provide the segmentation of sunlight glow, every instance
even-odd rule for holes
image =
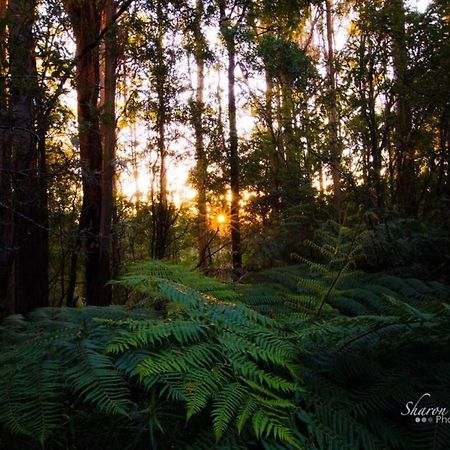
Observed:
[[[224,224],[227,220],[227,218],[225,214],[220,214],[217,216],[217,220],[218,224]]]
[[[144,167],[138,167],[137,174],[136,178],[132,173],[127,172],[123,173],[120,177],[120,190],[122,194],[130,200],[134,201],[143,200],[143,198],[147,197],[150,190],[150,177]]]
[[[122,172],[119,177],[119,187],[121,194],[125,196],[129,201],[136,202],[140,201],[147,202],[151,191],[151,181],[152,177],[147,166],[144,162],[137,167],[135,174],[129,169]],[[198,192],[188,183],[189,166],[177,164],[173,161],[168,170],[168,195],[170,200],[178,207],[187,202],[192,202],[195,198]]]

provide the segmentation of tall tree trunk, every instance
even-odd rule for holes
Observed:
[[[204,144],[203,117],[204,105],[204,79],[205,49],[206,43],[202,31],[203,0],[196,0],[194,31],[195,47],[194,54],[197,72],[196,77],[196,93],[192,116],[195,132],[196,173],[197,197],[197,205],[198,215],[197,219],[198,235],[199,268],[206,272],[211,263],[209,248],[208,223],[207,210],[207,162]]]
[[[115,29],[111,28],[105,38],[104,42],[103,86],[101,98],[102,118],[101,130],[103,143],[102,174],[102,196],[100,230],[100,280],[110,280],[112,276],[112,218],[114,203],[114,169],[116,138],[116,118],[115,107],[117,54]],[[103,14],[103,28],[110,24],[116,12],[116,7],[113,0],[107,0],[105,6]],[[106,284],[103,295],[105,303],[111,303],[112,297],[111,284]]]
[[[394,70],[397,105],[397,112],[395,132],[396,160],[397,182],[397,200],[399,209],[401,213],[407,216],[415,215],[417,211],[417,207],[414,150],[411,138],[412,125],[411,120],[412,113],[407,84],[408,58],[406,43],[405,10],[403,0],[391,0],[389,3],[392,32],[392,53]]]
[[[445,154],[446,178],[446,183],[445,185],[446,189],[446,193],[449,197],[450,195],[450,116],[447,120],[447,124],[445,136],[445,141],[446,149]]]
[[[367,153],[365,168],[365,176],[367,185],[373,195],[373,206],[380,208],[384,206],[384,187],[381,174],[382,166],[382,141],[378,127],[378,123],[376,111],[375,75],[374,56],[374,48],[370,41],[366,42],[366,37],[362,34],[360,39],[359,54],[359,73],[358,84],[360,96],[364,103],[363,114],[367,131],[364,135],[364,143]]]
[[[330,159],[331,175],[333,183],[333,193],[335,204],[339,206],[341,194],[340,161],[341,157],[338,130],[337,102],[336,87],[335,54],[334,56],[334,31],[333,8],[333,0],[326,0],[326,13],[327,47],[327,68],[329,91],[329,119],[330,141]]]
[[[155,229],[155,236],[153,244],[153,257],[159,259],[165,258],[168,243],[170,227],[170,217],[171,209],[168,202],[167,181],[167,172],[166,130],[167,121],[166,98],[167,69],[166,65],[164,46],[163,9],[162,0],[159,0],[156,5],[158,22],[158,29],[156,39],[156,89],[158,102],[156,123],[157,139],[157,148],[160,165],[159,170],[159,186],[157,198],[153,206],[153,222]]]
[[[282,159],[281,155],[279,133],[275,130],[273,105],[274,93],[274,87],[273,80],[268,71],[266,69],[265,74],[266,85],[265,96],[265,112],[264,110],[266,125],[271,138],[270,155],[270,168],[273,181],[273,188],[274,196],[271,203],[273,208],[271,212],[273,218],[278,219],[281,209],[282,196],[281,195],[281,189],[280,162]]]
[[[298,147],[295,141],[294,132],[293,106],[292,97],[292,87],[288,80],[282,80],[281,85],[281,112],[283,132],[282,136],[283,148],[283,157],[285,168],[285,175],[283,199],[287,207],[296,206],[300,200],[299,196],[301,177],[298,154],[299,152]]]
[[[102,185],[101,180],[103,164],[98,104],[99,92],[99,51],[97,46],[85,52],[95,42],[100,31],[102,5],[98,1],[86,0],[69,0],[66,4],[74,32],[78,59],[77,63],[75,79],[77,91],[80,158],[82,172],[83,194],[83,200],[81,213],[79,221],[79,232],[85,253],[86,300],[88,304],[99,305],[108,305],[108,298],[105,294],[104,286],[108,279],[102,278],[100,258],[100,244],[99,240],[102,205]]]
[[[379,138],[378,125],[376,113],[376,103],[375,99],[373,66],[372,61],[369,65],[368,79],[369,77],[368,106],[367,118],[368,124],[370,145],[373,167],[371,172],[375,195],[375,203],[378,208],[382,208],[384,205],[384,189],[381,172],[382,170],[382,146]]]
[[[242,273],[242,255],[241,244],[240,221],[240,166],[238,148],[238,139],[236,115],[235,80],[236,55],[235,32],[226,15],[226,5],[224,1],[219,1],[221,32],[226,45],[228,56],[228,109],[229,131],[229,153],[230,175],[231,199],[230,219],[231,233],[232,258],[233,276],[234,279],[239,279]]]
[[[11,162],[10,129],[10,122],[8,110],[8,96],[6,79],[7,75],[7,39],[6,24],[7,0],[0,0],[0,319],[3,315],[7,315],[14,312],[14,306],[11,302],[10,282],[13,257],[13,227],[12,204],[12,167]]]
[[[38,95],[34,39],[32,30],[36,5],[35,0],[10,0],[8,8],[9,23],[10,87],[10,100],[9,109],[12,122],[11,147],[14,174],[13,181],[14,239],[14,309],[16,313],[26,313],[35,308],[48,304],[48,269],[46,203],[46,189],[43,193],[41,181],[41,170],[45,169],[45,161],[40,161],[40,156],[45,157],[45,137],[36,128],[35,106]]]
[[[0,0],[0,110],[5,111],[7,103],[6,100],[7,93],[6,86],[7,64],[7,39],[6,24],[7,4],[7,0]]]
[[[440,155],[438,165],[438,177],[436,191],[438,195],[445,194],[450,196],[450,107],[446,107],[442,113],[439,126],[440,132]]]

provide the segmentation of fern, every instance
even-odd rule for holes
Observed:
[[[448,390],[450,363],[446,349],[450,343],[449,306],[432,304],[419,309],[397,300],[389,300],[386,317],[366,316],[359,318],[337,318],[296,332],[301,343],[304,363],[302,376],[306,390],[304,394],[306,412],[299,413],[299,420],[306,424],[311,435],[319,448],[337,448],[388,449],[397,448],[418,449],[437,448],[432,437],[431,426],[439,443],[450,442],[450,435],[442,426],[424,425],[424,433],[419,443],[419,431],[414,429],[414,423],[402,423],[399,416],[407,400],[419,398],[424,389],[428,389],[446,404],[450,401]],[[428,358],[421,353],[428,347]]]
[[[294,406],[290,399],[297,386],[293,376],[296,349],[281,325],[239,302],[239,293],[216,281],[200,280],[199,274],[191,275],[184,269],[178,269],[155,262],[155,267],[148,272],[143,269],[121,281],[130,289],[150,293],[166,302],[165,311],[157,313],[150,306],[129,309],[125,307],[68,309],[46,309],[38,311],[27,320],[18,319],[5,325],[4,334],[10,348],[2,358],[2,373],[5,388],[1,390],[0,421],[10,431],[36,438],[43,443],[73,424],[79,422],[85,408],[91,408],[96,416],[117,417],[116,424],[127,423],[131,429],[138,429],[140,422],[149,424],[145,427],[154,443],[167,426],[163,421],[171,419],[174,426],[181,430],[185,421],[189,421],[192,431],[184,446],[197,440],[196,423],[208,421],[218,443],[230,439],[231,430],[253,436],[256,442],[262,439],[291,443],[293,439],[288,426],[289,412]],[[37,371],[47,384],[42,384],[35,371],[23,371],[19,363],[29,362],[32,367],[50,357],[47,371]],[[36,391],[48,402],[40,409]],[[244,407],[250,397],[254,405],[251,409]],[[172,408],[181,413],[172,415],[164,413]],[[70,417],[70,423],[57,420],[62,416]],[[200,286],[203,292],[183,283]],[[27,374],[34,374],[32,379],[26,378]],[[151,399],[152,408],[146,399]]]
[[[111,450],[127,448],[236,449],[380,450],[384,449],[417,450],[448,447],[450,440],[447,428],[425,424],[420,435],[415,424],[407,423],[397,418],[403,404],[427,389],[449,405],[450,365],[448,350],[450,339],[450,307],[441,301],[447,298],[448,289],[441,284],[356,271],[345,263],[351,231],[340,233],[340,251],[327,242],[321,257],[337,255],[331,262],[320,260],[295,266],[274,268],[248,278],[253,284],[231,286],[160,262],[144,264],[120,283],[141,297],[139,307],[119,306],[104,308],[45,308],[34,312],[26,319],[16,315],[7,319],[0,330],[3,352],[0,356],[0,423],[10,448],[32,448],[34,442],[54,448],[98,448],[107,445]],[[318,317],[324,290],[330,291]],[[328,289],[337,272],[341,272],[332,290]],[[156,299],[165,307],[152,308]],[[102,437],[111,436],[106,444]]]

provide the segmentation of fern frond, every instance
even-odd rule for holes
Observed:
[[[89,341],[85,339],[81,339],[73,347],[68,350],[71,360],[70,366],[64,373],[65,378],[68,382],[70,387],[85,401],[93,403],[100,409],[110,414],[116,414],[127,415],[129,407],[128,392],[125,381],[115,367],[113,360],[106,355],[102,354],[101,347],[95,342]]]
[[[221,438],[234,416],[238,413],[242,406],[246,401],[249,395],[248,389],[238,383],[230,383],[216,395],[214,400],[212,413],[214,429],[217,441]],[[248,415],[252,415],[250,411]]]

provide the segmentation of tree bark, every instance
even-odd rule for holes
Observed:
[[[100,228],[102,205],[102,179],[103,160],[98,106],[99,90],[99,51],[97,45],[88,52],[83,51],[97,41],[97,37],[100,33],[102,2],[89,0],[68,0],[66,4],[71,21],[76,41],[77,61],[75,80],[77,92],[77,100],[80,158],[82,172],[83,194],[83,200],[79,223],[79,232],[85,255],[86,300],[87,304],[98,305],[107,305],[109,300],[104,288],[108,279],[103,278],[103,274],[101,270],[100,245]]]
[[[397,107],[395,134],[396,160],[397,184],[397,201],[400,213],[406,216],[416,215],[417,211],[417,207],[414,150],[411,137],[412,126],[411,119],[412,112],[407,85],[408,59],[406,40],[405,8],[402,0],[392,0],[389,4],[390,9],[393,66],[394,70]]]
[[[330,142],[330,161],[331,175],[333,183],[333,195],[336,206],[339,206],[340,202],[341,192],[340,163],[341,158],[338,131],[337,101],[336,88],[335,53],[334,52],[334,31],[333,8],[333,0],[326,0],[326,9],[327,51],[327,66],[329,90],[329,108],[328,112],[329,118]]]
[[[13,245],[12,241],[13,235],[12,199],[12,168],[11,164],[10,127],[10,123],[8,109],[8,96],[6,80],[7,72],[7,39],[6,24],[5,20],[7,11],[7,0],[0,0],[0,317],[13,313],[13,306],[10,301],[10,281],[13,257]]]
[[[228,56],[228,109],[229,131],[229,153],[230,175],[231,201],[230,215],[231,237],[232,257],[233,279],[238,280],[242,274],[242,255],[241,244],[240,221],[240,165],[238,149],[238,139],[236,113],[235,82],[236,52],[235,35],[235,31],[226,16],[226,6],[224,1],[219,1],[221,32],[226,45]]]
[[[156,46],[156,67],[155,72],[157,97],[158,101],[156,123],[157,141],[156,143],[160,165],[159,168],[159,186],[157,198],[153,200],[153,214],[154,238],[152,244],[152,257],[159,259],[165,258],[169,238],[171,209],[168,201],[167,182],[167,170],[166,131],[167,119],[166,96],[167,70],[165,58],[164,44],[163,11],[162,1],[159,0],[156,5],[158,23],[157,27]]]
[[[102,196],[100,230],[100,280],[112,280],[112,252],[113,236],[112,219],[114,204],[114,189],[116,133],[116,120],[115,105],[116,87],[117,51],[116,42],[117,38],[115,29],[111,28],[109,32],[105,37],[103,48],[104,52],[104,63],[102,67],[102,76],[103,86],[100,105],[102,112],[101,130],[103,145],[102,172]],[[107,0],[103,13],[103,28],[110,24],[116,12],[116,6],[113,0]],[[104,302],[109,304],[112,300],[112,292],[111,285],[107,284],[104,288]]]
[[[374,54],[377,50],[370,41],[366,41],[366,38],[362,33],[359,48],[359,70],[358,85],[360,96],[364,103],[363,115],[366,125],[367,132],[364,133],[365,139],[364,143],[367,148],[367,155],[365,167],[365,176],[368,187],[373,194],[373,206],[381,209],[384,205],[384,186],[381,173],[382,167],[382,157],[383,141],[380,137],[379,126],[376,111],[376,80]]]
[[[292,94],[292,85],[287,79],[281,79],[281,112],[283,132],[282,138],[283,144],[283,159],[285,167],[284,186],[283,199],[285,206],[290,207],[297,205],[300,200],[299,194],[300,190],[301,177],[299,161],[299,153],[298,144],[295,140],[294,120]]]
[[[46,306],[48,302],[48,233],[46,216],[46,190],[41,181],[42,172],[45,168],[45,136],[40,133],[36,126],[36,114],[35,107],[38,96],[38,90],[33,30],[34,18],[36,4],[34,0],[10,0],[8,7],[9,31],[9,44],[8,53],[10,57],[9,73],[10,77],[10,99],[9,108],[12,128],[11,139],[11,152],[13,164],[13,188],[14,236],[13,240],[14,250],[14,305],[13,310],[17,313],[26,313],[37,307]]]
[[[207,161],[204,144],[203,118],[204,104],[204,80],[205,50],[206,42],[202,32],[203,0],[196,0],[194,28],[194,56],[196,64],[196,93],[192,116],[194,126],[195,134],[196,174],[197,196],[197,206],[198,214],[197,218],[198,236],[198,244],[199,262],[198,266],[202,271],[207,271],[211,263],[209,248],[207,205]]]
[[[6,26],[7,0],[0,0],[0,110],[5,110],[7,105],[6,98],[7,93],[6,89],[7,59],[7,37]]]
[[[274,219],[278,219],[281,211],[282,204],[281,179],[280,161],[282,161],[280,140],[278,130],[275,129],[274,120],[273,102],[274,96],[274,84],[272,78],[266,68],[265,75],[266,84],[265,95],[265,110],[264,112],[265,120],[268,132],[271,138],[271,144],[269,157],[271,174],[273,181],[273,197],[271,203],[272,207],[271,214]]]

